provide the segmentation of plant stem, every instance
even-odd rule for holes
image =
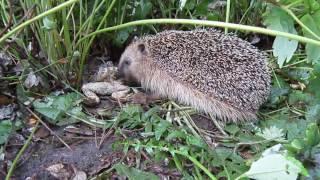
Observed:
[[[217,178],[206,168],[197,160],[193,157],[192,157],[189,155],[182,153],[179,151],[174,151],[174,153],[179,154],[186,157],[191,161],[203,171],[209,176],[211,180],[216,180]]]
[[[0,44],[5,40],[15,33],[32,23],[46,16],[62,9],[80,0],[70,0],[57,6],[47,11],[46,11],[31,19],[26,21],[15,28],[7,33],[2,37],[0,39]]]
[[[302,22],[300,20],[290,9],[285,6],[280,6],[283,10],[287,12],[299,25],[309,33],[317,39],[320,40],[320,37],[310,29]]]
[[[78,81],[77,85],[79,86],[81,83],[81,81],[84,67],[83,69],[83,67],[89,51],[92,43],[95,38],[95,34],[89,41],[88,45],[86,45],[82,54],[80,62],[80,69],[77,79],[78,77]],[[104,16],[99,24],[97,28],[98,31],[105,22],[112,9],[115,4],[117,0],[112,0],[112,1],[107,10]],[[78,42],[77,45],[75,47],[79,46],[78,45]]]
[[[245,25],[215,21],[202,20],[180,19],[145,19],[147,20],[142,20],[134,21],[127,23],[115,26],[110,27],[96,31],[80,39],[77,44],[78,44],[85,39],[98,34],[110,31],[117,30],[128,27],[133,26],[141,25],[156,24],[182,24],[201,25],[206,26],[223,27],[227,27],[231,29],[249,31],[268,35],[273,36],[280,36],[299,41],[304,43],[308,43],[320,46],[320,41],[308,38],[293,34],[264,28]]]
[[[37,122],[28,138],[26,142],[20,150],[14,160],[9,170],[5,179],[6,180],[10,180],[10,178],[18,161],[22,155],[23,153],[30,143],[32,138],[38,127],[39,123],[39,121],[37,121]]]
[[[231,0],[227,0],[226,14],[226,18],[225,22],[228,23],[229,23],[230,12]],[[228,32],[228,27],[225,27],[225,34],[229,33]]]
[[[195,158],[191,156],[190,155],[177,150],[170,149],[166,147],[152,146],[137,144],[129,144],[132,146],[138,146],[148,148],[146,147],[157,149],[161,151],[164,151],[172,153],[181,155],[187,158],[204,172],[205,172],[206,175],[210,177],[211,180],[217,180],[217,178],[205,167]]]
[[[289,8],[294,6],[295,6],[295,5],[300,3],[304,0],[295,0],[297,1],[290,3],[292,4],[286,5],[286,8],[290,9]]]

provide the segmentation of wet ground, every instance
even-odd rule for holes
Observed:
[[[69,170],[70,175],[74,174],[74,169],[67,167],[72,167],[78,170],[84,171],[88,175],[93,175],[104,169],[109,167],[112,164],[106,160],[111,159],[117,159],[116,154],[112,151],[111,146],[113,139],[105,141],[99,149],[97,146],[95,140],[80,140],[83,142],[77,142],[74,144],[70,144],[71,150],[64,146],[60,147],[57,147],[56,144],[50,143],[40,142],[30,145],[28,149],[23,156],[22,161],[17,168],[14,173],[13,179],[25,179],[28,177],[32,177],[32,179],[58,179],[53,177],[47,169],[51,166],[58,164],[64,164],[65,169],[71,169]]]

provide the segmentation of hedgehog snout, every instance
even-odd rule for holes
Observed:
[[[116,78],[122,80],[125,84],[129,85],[133,85],[135,86],[140,84],[138,80],[135,78],[131,72],[131,71],[128,65],[124,63],[122,63],[118,65],[118,71],[116,75]]]
[[[124,78],[125,76],[125,71],[128,71],[128,68],[126,63],[124,63],[125,61],[124,60],[120,60],[119,64],[118,65],[118,77],[120,78]]]
[[[116,77],[117,79],[124,78],[125,74],[124,73],[123,67],[119,66],[118,65],[118,70],[116,74]]]

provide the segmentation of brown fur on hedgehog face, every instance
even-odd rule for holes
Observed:
[[[146,45],[141,42],[137,42],[129,45],[125,50],[121,56],[118,66],[119,76],[123,78],[126,83],[135,83],[140,84],[141,79],[143,75],[142,73],[143,71],[141,64],[146,64],[143,62],[147,61],[147,54],[148,54],[147,50],[145,46]]]

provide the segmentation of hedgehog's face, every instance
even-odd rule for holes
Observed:
[[[120,61],[118,65],[119,76],[123,78],[126,82],[127,83],[140,83],[142,78],[143,78],[143,62],[146,58],[147,54],[146,46],[142,43],[133,43],[127,47],[121,56]]]

